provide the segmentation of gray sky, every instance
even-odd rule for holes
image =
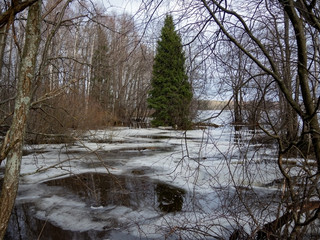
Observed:
[[[112,11],[120,13],[126,12],[130,14],[134,14],[138,10],[140,5],[140,1],[136,0],[96,0],[96,2],[100,2],[101,3],[105,6],[108,11],[112,12]]]

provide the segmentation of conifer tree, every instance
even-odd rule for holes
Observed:
[[[172,16],[167,15],[164,22],[164,25],[161,31],[161,36],[157,43],[156,55],[154,61],[151,83],[151,89],[149,93],[148,103],[150,108],[154,109],[152,124],[154,126],[175,126],[181,129],[187,129],[191,127],[190,114],[190,104],[193,96],[191,84],[189,83],[185,67],[185,58],[180,37],[175,30]]]

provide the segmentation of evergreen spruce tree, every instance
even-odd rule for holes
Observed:
[[[161,31],[161,36],[157,43],[157,50],[154,62],[151,83],[151,89],[149,93],[148,103],[150,108],[154,109],[152,125],[155,126],[175,126],[181,129],[187,129],[191,127],[190,114],[190,105],[192,98],[192,88],[190,82],[189,84],[185,68],[185,58],[180,37],[175,30],[172,16],[167,15],[164,22],[164,25]]]

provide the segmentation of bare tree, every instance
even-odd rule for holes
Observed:
[[[1,92],[7,93],[0,96],[1,112],[1,134],[6,136],[1,140],[0,161],[7,165],[0,198],[0,239],[3,238],[11,211],[14,205],[18,187],[23,143],[27,141],[35,143],[50,141],[54,138],[58,141],[72,128],[106,126],[109,122],[105,119],[111,119],[112,113],[128,124],[131,117],[138,118],[147,116],[146,95],[148,88],[153,54],[147,45],[143,44],[131,18],[127,16],[118,17],[105,15],[105,10],[96,8],[91,1],[78,1],[71,7],[71,0],[48,1],[44,2],[33,0],[34,1],[11,1],[11,5],[6,1],[5,6],[1,3],[0,7],[4,10],[0,15],[0,60]],[[98,96],[92,106],[88,100],[94,92]],[[22,11],[29,6],[27,22],[25,22],[26,13]],[[100,83],[93,82],[93,78],[101,78]],[[105,52],[101,51],[104,47],[112,49]],[[97,92],[88,90],[98,86]],[[92,125],[85,124],[92,121]],[[44,9],[41,13],[41,5]]]
[[[310,51],[308,47],[312,41],[312,36],[307,29],[310,25],[314,30],[318,30],[319,20],[318,14],[319,6],[315,1],[301,1],[295,2],[290,0],[274,2],[268,1],[264,4],[247,3],[242,6],[231,4],[227,1],[209,1],[201,0],[201,7],[205,8],[209,16],[219,29],[219,33],[227,40],[231,42],[240,50],[260,69],[260,73],[266,76],[264,85],[257,77],[251,78],[259,86],[258,99],[263,99],[274,90],[274,82],[280,91],[279,99],[283,104],[284,110],[278,116],[286,126],[285,128],[286,138],[283,138],[283,127],[279,127],[278,122],[264,104],[264,122],[258,119],[257,124],[267,135],[274,138],[278,144],[278,155],[277,164],[285,182],[285,191],[278,203],[281,210],[276,216],[276,220],[267,224],[258,231],[258,238],[283,237],[300,238],[306,229],[319,215],[318,175],[320,167],[319,128],[319,122],[317,117],[318,101],[318,96],[315,97],[309,83],[319,80],[313,78],[315,72],[311,66],[317,61],[314,57],[314,51]],[[291,155],[293,151],[298,151],[306,164],[305,167],[294,166],[290,167],[284,161]],[[275,29],[283,28],[283,35],[279,34],[271,38],[267,37],[273,32],[269,32],[270,26],[264,25],[267,21]],[[273,18],[279,10],[285,12],[285,19],[281,23],[279,19]],[[301,145],[305,143],[305,139],[311,139],[309,151],[302,151]],[[303,124],[299,132],[295,115],[298,115]],[[247,43],[243,42],[239,35],[247,36]],[[309,165],[310,158],[316,160],[316,165]],[[297,51],[291,51],[290,45]],[[245,6],[248,12],[243,13]],[[266,122],[270,127],[265,127]],[[290,36],[296,36],[293,40]],[[277,53],[275,49],[281,49]],[[244,204],[248,209],[249,205]],[[273,19],[273,23],[268,20]]]
[[[129,16],[123,15],[121,16],[112,16],[100,18],[100,22],[106,26],[97,25],[94,42],[91,75],[90,84],[90,98],[92,102],[99,102],[102,108],[109,112],[115,124],[129,124],[132,119],[143,118],[147,115],[148,109],[145,101],[150,79],[152,59],[152,51],[142,42],[133,21]]]
[[[235,193],[231,199],[236,197],[239,201],[236,207],[225,210],[229,213],[233,210],[233,221],[228,222],[239,230],[230,235],[234,239],[246,238],[273,239],[282,238],[297,239],[315,229],[320,210],[319,188],[320,152],[319,123],[317,114],[319,106],[318,50],[316,46],[320,28],[319,2],[314,0],[244,1],[230,1],[201,0],[197,1],[178,1],[179,9],[174,11],[181,14],[181,24],[192,35],[190,43],[198,40],[200,46],[207,51],[207,59],[217,64],[212,66],[212,76],[220,79],[233,95],[234,101],[241,103],[234,109],[238,120],[250,119],[260,133],[249,140],[246,148],[243,140],[239,146],[241,167],[235,167],[229,162],[233,152],[224,155],[231,179],[230,184],[235,186]],[[260,164],[249,153],[265,148],[271,143],[276,147],[277,155],[269,166],[280,175],[278,181],[282,189],[269,196],[272,203],[263,200],[254,188],[254,175],[251,168]],[[161,1],[148,1],[148,9],[157,8]],[[249,145],[253,143],[258,143],[254,150]],[[237,173],[242,177],[242,181],[237,179]],[[256,167],[264,175],[264,169]],[[241,219],[245,215],[247,220]],[[251,200],[246,196],[250,195]]]

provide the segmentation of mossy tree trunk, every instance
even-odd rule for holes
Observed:
[[[24,48],[22,55],[22,59],[19,71],[17,95],[15,102],[15,107],[13,119],[11,126],[3,142],[1,150],[1,160],[6,157],[6,162],[5,175],[0,197],[0,239],[3,239],[6,231],[7,226],[15,201],[17,193],[19,181],[22,153],[23,143],[30,104],[32,96],[32,83],[35,76],[35,68],[40,39],[40,25],[41,5],[41,1],[38,1],[30,7],[28,15]]]

